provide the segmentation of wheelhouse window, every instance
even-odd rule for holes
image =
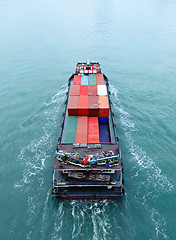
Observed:
[[[91,67],[86,67],[86,70],[91,70]]]

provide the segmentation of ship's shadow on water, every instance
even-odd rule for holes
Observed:
[[[118,97],[118,93],[114,86],[110,85],[111,93],[113,97],[113,109],[115,114],[115,118],[119,118],[118,122],[117,133],[119,132],[123,139],[121,144],[122,154],[124,160],[125,196],[115,201],[60,201],[52,197],[51,193],[52,181],[52,171],[54,159],[54,153],[59,132],[59,122],[61,123],[61,116],[64,109],[64,100],[66,97],[66,85],[64,85],[58,93],[48,99],[38,111],[35,115],[33,124],[37,123],[40,118],[45,118],[43,126],[38,126],[40,129],[40,137],[31,141],[29,145],[23,147],[18,157],[18,162],[24,167],[22,179],[14,184],[14,190],[23,192],[27,210],[26,215],[26,221],[24,224],[26,228],[25,237],[27,239],[45,239],[59,239],[63,240],[72,239],[78,240],[85,239],[95,240],[110,239],[126,239],[140,239],[144,236],[137,226],[141,226],[141,222],[144,224],[149,236],[142,239],[169,239],[166,230],[166,220],[153,205],[164,189],[169,193],[172,191],[173,186],[161,172],[161,171],[154,162],[140,147],[136,145],[133,133],[137,130],[129,115],[125,110]],[[23,124],[23,128],[29,127],[27,122]],[[11,223],[13,229],[18,224],[14,225],[14,219]],[[136,224],[132,224],[135,220]]]

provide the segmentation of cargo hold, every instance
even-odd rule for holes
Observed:
[[[76,140],[77,123],[77,117],[75,116],[68,116],[67,119],[66,124],[66,128],[64,134],[64,138],[63,143],[74,143]]]
[[[89,117],[88,120],[88,143],[99,143],[99,130],[98,117]]]
[[[110,134],[108,124],[108,118],[106,117],[100,117],[99,120],[99,133],[100,143],[109,143],[110,141]]]
[[[88,117],[86,116],[78,116],[77,123],[76,139],[76,143],[87,143],[88,137]]]

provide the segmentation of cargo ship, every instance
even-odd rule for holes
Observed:
[[[61,125],[61,131],[56,150],[53,171],[53,183],[52,192],[53,196],[61,200],[98,200],[109,199],[114,200],[124,195],[123,178],[123,167],[121,155],[119,148],[119,141],[116,133],[114,121],[114,115],[112,111],[108,79],[101,71],[100,63],[92,62],[77,63],[75,73],[68,79],[68,87],[67,98],[65,102],[65,110],[63,114],[63,121]]]

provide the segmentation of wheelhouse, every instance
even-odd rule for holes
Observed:
[[[77,63],[76,68],[75,74],[89,74],[93,73],[91,74],[101,73],[101,68],[99,63]]]

